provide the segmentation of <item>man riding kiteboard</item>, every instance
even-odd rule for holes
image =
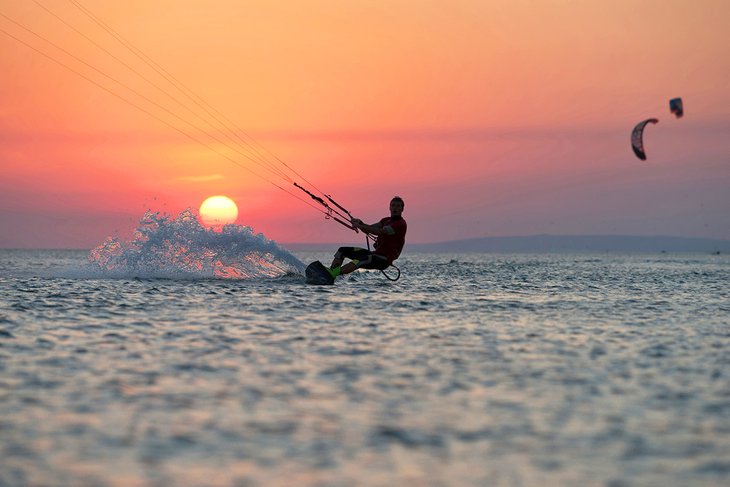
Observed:
[[[402,197],[394,196],[390,202],[390,215],[371,225],[366,224],[356,218],[351,219],[352,227],[362,231],[367,234],[377,236],[373,246],[374,250],[357,247],[340,247],[335,254],[331,266],[327,268],[317,261],[309,265],[307,272],[308,282],[322,284],[332,284],[338,275],[344,275],[359,269],[370,269],[385,270],[399,257],[405,242],[405,237],[407,230],[407,224],[402,215],[404,204]],[[351,261],[343,265],[345,258]],[[324,279],[318,278],[324,275]]]

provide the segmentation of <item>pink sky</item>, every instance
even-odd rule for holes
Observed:
[[[386,214],[389,198],[396,193],[405,198],[410,243],[488,236],[547,234],[634,234],[730,238],[730,3],[726,1],[457,1],[285,2],[225,0],[85,1],[81,3],[314,184],[335,197],[361,219],[373,222]],[[234,164],[0,31],[0,247],[93,247],[109,235],[129,235],[146,208],[175,214],[216,194],[229,195],[239,206],[238,222],[281,242],[359,241],[350,231],[323,219],[320,213],[241,167],[259,168],[224,147],[220,149],[238,161]],[[115,60],[110,52],[169,93],[172,88],[66,0],[0,1],[0,28],[141,105],[174,126],[185,126],[12,22],[17,22],[187,120],[196,120],[166,95]],[[629,137],[633,124],[653,116],[661,122],[646,129],[647,162],[639,161],[630,150]],[[677,121],[669,112],[668,99],[682,96],[687,114]],[[39,6],[45,7],[109,51],[104,52]]]

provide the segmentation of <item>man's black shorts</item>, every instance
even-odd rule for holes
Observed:
[[[387,268],[390,264],[385,256],[380,255],[366,249],[357,247],[340,247],[337,252],[340,256],[350,259],[359,261],[358,268],[383,270]]]

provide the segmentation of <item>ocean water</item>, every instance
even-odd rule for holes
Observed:
[[[185,234],[185,222],[154,222],[133,246],[109,240],[93,252],[0,250],[0,486],[29,486],[708,486],[729,485],[730,475],[730,259],[724,255],[654,254],[457,255],[404,253],[401,280],[392,283],[376,272],[359,272],[341,279],[332,287],[308,286],[299,272],[304,262],[330,259],[329,252],[290,253],[246,229],[235,228],[218,236]],[[172,225],[182,233],[155,247],[160,228]]]

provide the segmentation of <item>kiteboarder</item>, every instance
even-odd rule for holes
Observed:
[[[404,245],[407,228],[406,220],[401,216],[404,209],[404,200],[398,196],[394,196],[389,204],[390,215],[371,225],[366,224],[356,218],[351,219],[351,225],[367,234],[377,235],[373,251],[357,247],[339,247],[328,270],[333,279],[340,275],[348,274],[357,269],[374,269],[383,270],[390,266],[399,256]],[[348,263],[343,265],[344,258],[351,259]]]

